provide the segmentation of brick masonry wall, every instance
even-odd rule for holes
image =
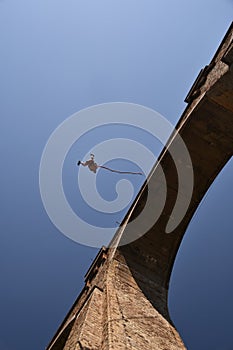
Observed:
[[[108,269],[106,281],[105,297],[106,299],[105,303],[106,307],[104,311],[104,318],[105,334],[102,345],[102,350],[116,350],[129,349],[136,350],[141,349],[150,350],[154,349],[159,350],[171,350],[186,349],[179,335],[175,329],[154,307],[141,291],[127,266],[118,260],[113,259]],[[151,283],[148,279],[148,284]]]

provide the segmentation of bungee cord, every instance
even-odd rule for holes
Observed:
[[[90,154],[91,158],[85,162],[83,162],[79,160],[77,163],[78,167],[80,165],[84,166],[88,166],[89,170],[95,173],[96,173],[97,169],[100,168],[116,173],[123,174],[141,175],[143,175],[144,174],[140,172],[122,171],[113,169],[102,165],[98,165],[94,160],[94,154]]]

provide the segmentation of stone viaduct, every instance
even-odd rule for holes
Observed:
[[[166,202],[162,213],[157,221],[146,234],[129,244],[101,249],[85,277],[85,286],[48,346],[46,350],[121,350],[125,349],[162,350],[186,349],[169,316],[167,301],[170,276],[175,258],[184,234],[193,215],[204,195],[218,174],[233,154],[233,25],[231,25],[217,51],[209,65],[202,69],[186,98],[187,106],[176,127],[188,149],[192,160],[194,175],[194,184],[191,202],[183,219],[171,234],[165,233],[165,229],[175,203],[178,191],[178,178],[175,164],[170,154],[177,140],[177,132],[173,133],[153,169],[149,181],[152,187],[155,205],[159,198],[158,163],[162,166],[167,181],[167,193]],[[129,233],[127,223],[139,214],[145,204],[147,197],[147,184],[144,184],[131,209],[126,216],[114,238],[122,242]]]

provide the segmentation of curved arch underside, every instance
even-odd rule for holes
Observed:
[[[174,261],[182,239],[193,215],[205,194],[218,174],[233,154],[233,49],[232,45],[233,31],[231,27],[211,63],[202,71],[188,96],[189,104],[176,128],[187,146],[192,162],[194,174],[194,182],[193,191],[189,207],[183,219],[176,229],[170,234],[166,234],[166,226],[171,215],[178,193],[178,181],[176,167],[170,154],[177,141],[175,132],[169,141],[169,145],[162,153],[158,162],[162,167],[167,181],[167,197],[165,206],[159,219],[147,233],[137,240],[127,245],[118,246],[116,258],[126,264],[143,292],[161,314],[170,321],[167,309],[167,292]],[[145,185],[139,194],[133,210],[125,219],[125,224],[138,215],[145,204],[147,197],[147,188]],[[160,199],[158,177],[159,171],[156,164],[149,181],[153,192],[155,207]],[[148,284],[148,279],[156,284],[160,298]],[[122,245],[130,233],[126,226],[121,238]],[[185,188],[179,190],[185,192]]]

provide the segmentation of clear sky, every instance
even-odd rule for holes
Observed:
[[[70,240],[57,230],[48,217],[42,204],[39,188],[39,165],[43,149],[50,135],[57,126],[75,112],[95,104],[117,101],[136,103],[155,109],[171,122],[176,123],[185,107],[184,99],[201,68],[209,63],[232,20],[233,0],[199,0],[193,1],[175,0],[102,0],[98,1],[60,0],[41,1],[23,0],[0,0],[0,40],[1,148],[1,228],[0,262],[1,282],[0,315],[0,350],[40,350],[45,348],[83,286],[83,277],[98,250],[80,245]],[[208,192],[196,213],[183,240],[173,271],[169,296],[169,305],[172,318],[189,350],[232,350],[233,283],[232,278],[233,255],[232,214],[232,187],[233,165],[230,161]],[[68,199],[72,202],[74,198],[72,193],[77,169],[71,166],[75,153],[75,149],[68,154],[64,169],[65,176],[70,176],[70,183],[64,185]],[[80,151],[83,156],[87,151],[84,142]]]

